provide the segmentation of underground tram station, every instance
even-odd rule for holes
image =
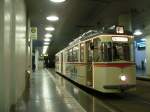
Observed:
[[[150,112],[150,41],[150,0],[66,0],[0,0],[0,72],[0,112]]]

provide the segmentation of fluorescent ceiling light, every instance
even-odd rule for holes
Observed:
[[[48,54],[44,54],[44,56],[48,56]]]
[[[48,16],[46,19],[50,21],[58,21],[59,19],[59,17],[57,16]]]
[[[45,42],[44,45],[49,45],[49,42]]]
[[[140,30],[135,30],[134,35],[139,36],[143,34]]]
[[[56,3],[66,2],[65,1],[67,0],[49,0]]]
[[[54,31],[56,29],[53,27],[46,27],[45,30],[48,31]]]
[[[52,36],[52,34],[48,33],[46,34],[45,35],[46,38],[51,38]]]
[[[51,39],[47,38],[45,39],[43,40],[45,41],[51,41]]]

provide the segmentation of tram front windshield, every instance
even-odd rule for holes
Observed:
[[[101,44],[96,43],[95,45],[97,46],[94,50],[94,61],[97,62],[104,62],[119,61],[130,61],[130,50],[129,43],[113,42],[105,42],[103,43],[99,43]]]
[[[129,61],[130,59],[130,53],[129,44],[127,43],[113,43],[112,48],[113,61],[114,60],[124,60]]]

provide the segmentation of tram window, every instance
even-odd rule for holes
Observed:
[[[90,47],[90,42],[89,40],[86,44],[86,48],[87,56],[87,62],[92,62],[92,51]]]
[[[67,50],[67,62],[69,62],[69,50]]]
[[[69,50],[67,50],[67,62],[69,62],[70,58],[69,54]]]
[[[67,57],[68,62],[72,62],[72,55],[73,57],[72,53],[72,49],[69,49],[67,55],[68,53],[68,59]]]
[[[76,45],[73,49],[73,60],[74,62],[78,62],[79,52],[79,47],[77,46]]]
[[[101,62],[102,60],[102,59],[101,55],[102,57],[100,47],[101,46],[101,42],[99,38],[93,40],[94,45],[93,56],[94,62]]]
[[[67,60],[68,56],[68,55],[66,51],[64,53],[64,61],[65,63],[68,59]]]
[[[124,60],[129,61],[130,59],[130,51],[129,44],[127,43],[113,43],[113,59],[114,61],[119,60]]]
[[[57,56],[56,55],[55,60],[58,64],[59,60],[59,57]]]
[[[93,55],[95,63],[96,62],[100,62],[104,61],[104,62],[108,61],[112,61],[112,43],[110,42],[100,42],[102,41],[98,38],[96,39],[94,39],[93,43],[94,41],[94,50]]]
[[[112,61],[112,43],[110,42],[104,42],[106,43],[102,43],[101,48],[102,56],[102,60],[105,61]]]
[[[94,39],[94,49],[93,53],[94,61],[97,62],[103,62],[101,61],[106,62],[117,61],[122,60],[129,61],[130,59],[130,48],[128,43],[120,43],[114,42],[116,43],[108,42],[100,42],[100,39]]]
[[[84,48],[85,44],[83,43],[81,44],[80,45],[80,61],[83,62],[84,62]]]

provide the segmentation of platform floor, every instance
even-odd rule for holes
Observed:
[[[49,70],[45,69],[34,73],[32,75],[30,83],[30,86],[25,93],[25,95],[17,104],[15,112],[150,112],[150,82],[148,82],[137,80],[137,90],[133,92],[129,92],[122,94],[104,94],[100,93],[96,94],[92,94],[88,92],[86,92],[77,87],[65,79],[60,76],[56,73],[55,73],[53,69]]]

